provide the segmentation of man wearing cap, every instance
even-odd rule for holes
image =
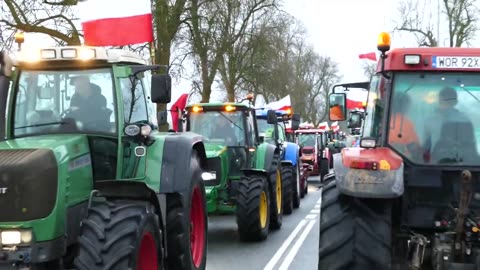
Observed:
[[[110,121],[104,121],[107,119],[102,119],[102,112],[106,110],[106,106],[107,102],[105,97],[101,94],[101,90],[99,86],[95,84],[91,83],[88,76],[78,76],[73,78],[72,78],[75,89],[75,93],[72,97],[70,104],[70,110],[76,115],[76,119],[83,122],[87,127],[92,128],[98,125],[108,125]]]

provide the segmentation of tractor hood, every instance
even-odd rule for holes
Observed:
[[[75,135],[69,134],[67,135],[46,135],[27,137],[4,141],[0,142],[0,150],[36,149],[42,148],[52,150],[59,164],[85,154],[89,152],[87,136],[83,135]]]
[[[206,153],[207,158],[211,158],[219,156],[225,151],[226,151],[227,147],[223,144],[221,143],[215,144],[217,143],[205,143],[205,147]]]

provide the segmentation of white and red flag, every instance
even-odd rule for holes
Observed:
[[[375,52],[368,52],[370,53],[359,54],[359,58],[362,59],[366,59],[374,61],[377,61],[377,56]]]
[[[275,110],[281,110],[286,111],[290,110],[291,112],[291,102],[290,95],[288,95],[278,101],[272,102],[265,105],[265,108],[267,108]]]
[[[339,131],[340,127],[339,129],[339,125],[338,121],[336,121],[332,123],[331,126],[331,130],[335,132]]]
[[[328,122],[322,122],[318,125],[318,129],[322,130],[323,131],[328,131],[329,129],[329,127]]]
[[[94,46],[121,46],[133,44],[145,43],[153,41],[153,26],[151,6],[151,0],[88,0],[78,2],[82,28],[84,33],[85,45]]]

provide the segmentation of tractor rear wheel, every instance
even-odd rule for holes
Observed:
[[[283,221],[283,206],[284,194],[283,181],[280,169],[278,167],[270,177],[272,178],[270,181],[271,185],[270,186],[270,228],[276,230],[280,229],[282,225]]]
[[[339,193],[335,181],[331,181],[328,185],[323,188],[322,195],[322,201],[320,222],[319,261],[319,269],[343,270],[378,269],[390,269],[391,263],[391,205],[386,201],[360,199],[346,196]]]
[[[193,169],[190,190],[179,194],[169,194],[167,197],[167,236],[168,254],[167,261],[168,269],[206,269],[207,236],[208,222],[207,218],[204,182],[201,177],[201,171],[197,154],[193,154],[191,161],[191,168]]]
[[[306,193],[306,188],[307,182],[304,175],[303,174],[301,175],[300,169],[300,167],[297,172],[301,177],[299,177],[300,189],[300,197],[303,198],[305,197]],[[303,171],[303,168],[302,169]]]
[[[300,203],[301,198],[300,191],[301,193],[300,181],[299,164],[297,161],[296,167],[295,165],[292,169],[293,173],[293,177],[291,178],[295,181],[292,185],[293,191],[292,189],[293,195],[293,206],[296,210],[297,209],[300,207],[301,201]]]
[[[146,202],[127,200],[109,200],[103,197],[94,197],[86,219],[82,221],[81,233],[78,239],[78,254],[74,262],[76,269],[83,270],[126,269],[149,270],[154,270],[163,269],[163,261],[162,230],[159,226],[158,217],[155,213],[155,208],[150,203]]]
[[[236,220],[241,241],[260,241],[266,239],[269,232],[270,214],[270,210],[269,206],[270,202],[270,196],[267,179],[265,177],[255,176],[244,177],[239,181],[237,202],[236,215]]]
[[[293,211],[294,205],[293,201],[294,193],[294,184],[295,186],[293,175],[293,167],[291,166],[283,166],[281,169],[281,174],[283,186],[283,196],[284,200],[283,209],[284,213],[288,215],[292,213]]]

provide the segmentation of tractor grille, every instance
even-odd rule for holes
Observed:
[[[216,173],[216,179],[214,180],[209,181],[205,181],[205,186],[214,186],[219,185],[222,178],[221,163],[221,161],[219,157],[214,157],[216,158],[211,158],[207,159],[207,171],[215,171]]]
[[[54,208],[56,200],[57,188],[57,163],[54,154],[51,150],[43,149],[23,149],[21,150],[0,150],[0,204],[1,208],[0,215],[0,222],[10,222],[25,221],[47,217]]]

